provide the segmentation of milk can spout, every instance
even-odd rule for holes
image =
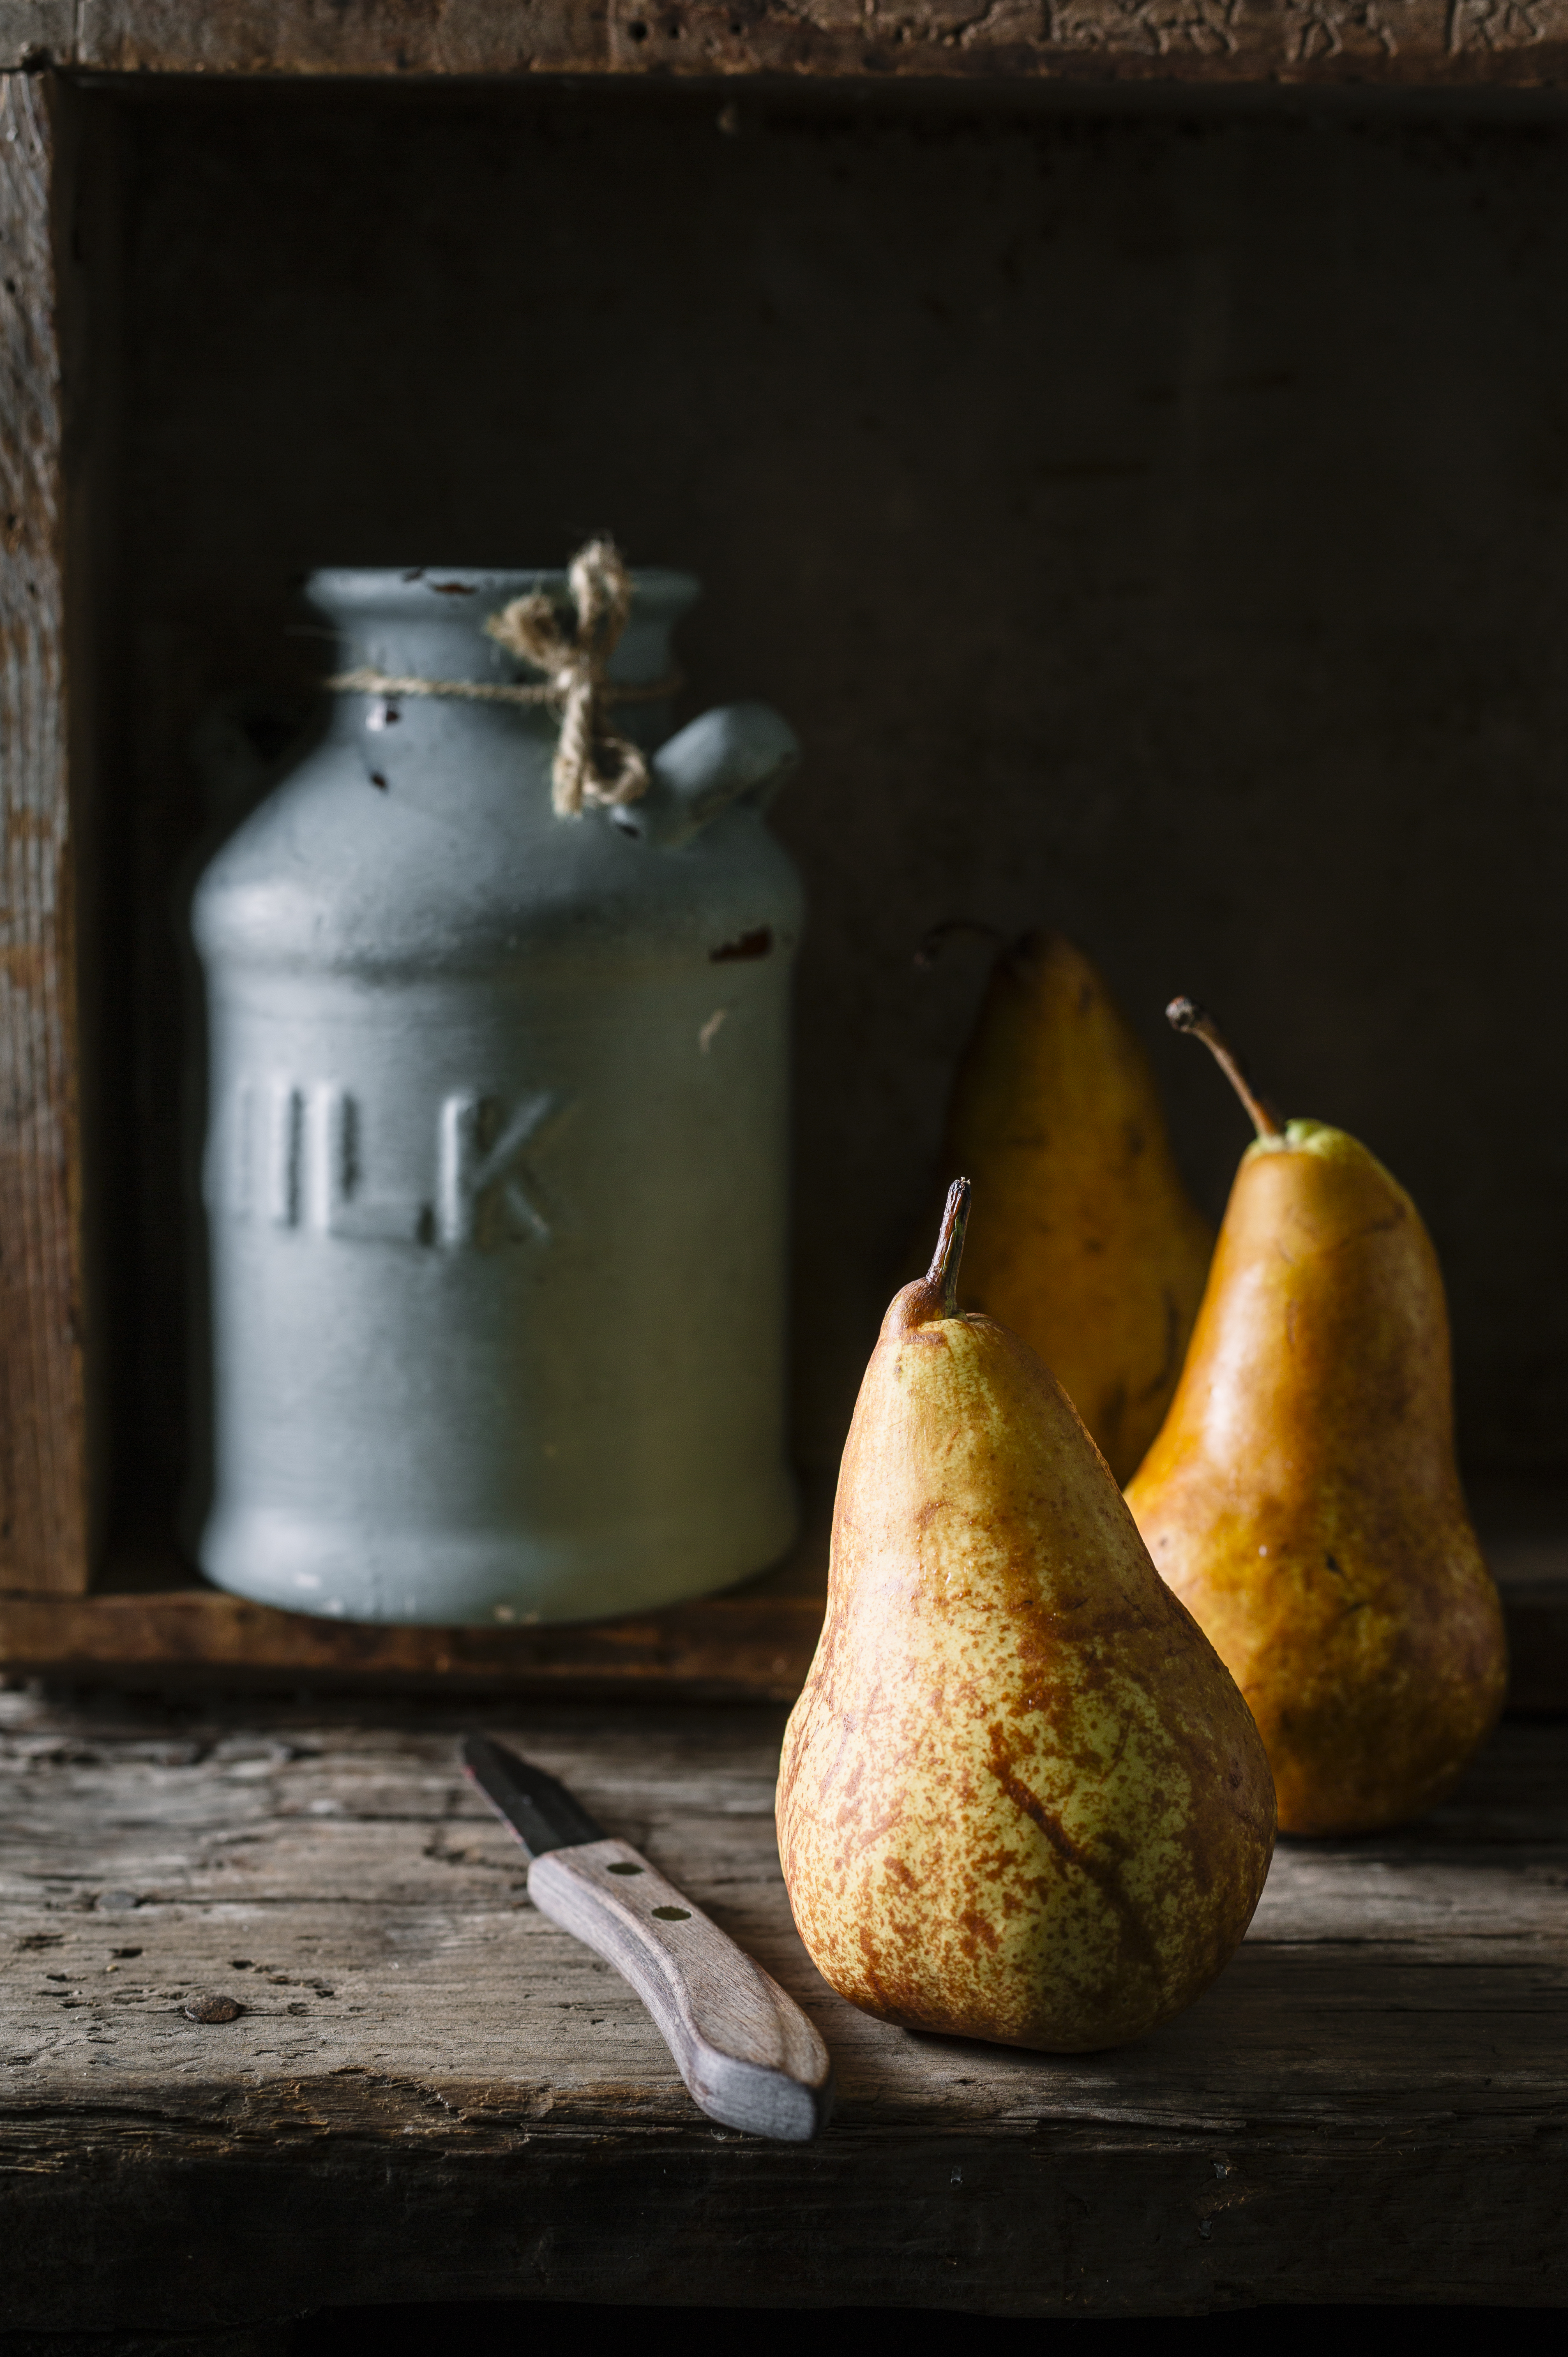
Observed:
[[[639,802],[616,813],[618,823],[660,847],[674,847],[692,839],[726,810],[736,805],[763,810],[800,760],[800,746],[792,729],[773,708],[754,701],[716,707],[690,724],[651,756],[650,791]]]

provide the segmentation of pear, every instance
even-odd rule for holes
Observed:
[[[1304,1119],[1284,1125],[1254,1090],[1209,1017],[1180,999],[1168,1011],[1173,1025],[1204,1038],[1231,1077],[1259,1131],[1238,1170],[1187,1364],[1165,1426],[1126,1494],[1159,1571],[1207,1631],[1248,1699],[1273,1767],[1283,1831],[1307,1835],[1356,1833],[1391,1824],[1422,1810],[1448,1791],[1498,1716],[1507,1678],[1501,1606],[1467,1516],[1454,1455],[1449,1337],[1443,1284],[1434,1249],[1412,1199],[1367,1148],[1342,1130]]]
[[[1188,1199],[1172,1154],[1150,1063],[1097,971],[1080,951],[1061,936],[1033,932],[1000,956],[956,1081],[946,1144],[947,1166],[970,1171],[977,1201],[965,1254],[963,1298],[1019,1333],[1055,1371],[1120,1482],[1129,1479],[1164,1420],[1203,1290],[1214,1232]]]
[[[901,2025],[1065,2053],[1133,2040],[1191,2002],[1220,1970],[1243,1936],[1269,1869],[1275,1811],[1266,1760],[1246,1706],[1209,1643],[1155,1573],[1110,1471],[1062,1389],[1026,1342],[987,1316],[957,1313],[956,1277],[969,1186],[952,1187],[931,1271],[892,1301],[859,1395],[836,1493],[826,1625],[783,1744],[777,1815],[785,1878],[802,1941],[826,1981],[857,2007]]]

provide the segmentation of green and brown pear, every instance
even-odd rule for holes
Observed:
[[[956,1314],[956,1265],[967,1187],[954,1187],[932,1271],[892,1302],[860,1394],[839,1477],[826,1620],[817,1655],[786,1733],[777,1803],[781,1857],[795,1920],[815,1964],[841,1995],[889,2022],[1048,2050],[1088,2050],[1135,2040],[1191,2002],[1224,1966],[1246,1931],[1268,1871],[1275,1823],[1273,1788],[1262,1743],[1236,1685],[1192,1618],[1157,1576],[1109,1469],[1059,1384],[1027,1344],[989,1316]]]
[[[1448,1323],[1438,1258],[1412,1198],[1365,1146],[1342,1130],[1312,1121],[1279,1122],[1203,1011],[1180,999],[1170,1019],[1209,1043],[1251,1112],[1258,1133],[1238,1172],[1180,1384],[1163,1428],[1128,1491],[1128,1501],[1161,1574],[1202,1625],[1244,1693],[1270,1755],[1283,1831],[1304,1835],[1353,1834],[1396,1824],[1449,1791],[1497,1716],[1507,1683],[1506,1644],[1499,1600],[1469,1521],[1455,1458]]]

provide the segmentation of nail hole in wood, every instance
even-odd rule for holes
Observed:
[[[659,1907],[650,1911],[658,1921],[673,1921],[690,1920],[690,1910],[676,1907]]]
[[[628,1862],[618,1862],[609,1864],[608,1872],[619,1876],[633,1876],[640,1874],[644,1869],[639,1865]]]

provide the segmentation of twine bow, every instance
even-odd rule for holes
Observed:
[[[551,706],[562,715],[552,773],[552,806],[558,816],[577,817],[585,804],[628,804],[646,793],[650,780],[648,763],[640,749],[607,725],[603,709],[615,702],[660,701],[679,690],[678,674],[643,684],[616,686],[607,681],[607,666],[631,611],[631,581],[618,549],[607,539],[589,542],[573,557],[567,578],[576,612],[575,634],[567,637],[549,597],[538,590],[513,600],[482,624],[486,632],[511,652],[550,675],[539,684],[457,680],[388,673],[367,664],[330,678],[325,683],[335,691],[388,697],[432,697],[519,706]],[[612,757],[617,765],[612,775],[601,765]]]
[[[568,584],[575,609],[575,630],[568,636],[549,597],[539,590],[514,599],[483,624],[486,632],[509,651],[548,674],[551,697],[560,705],[560,732],[552,771],[552,806],[558,816],[579,816],[585,804],[624,805],[641,798],[649,788],[649,768],[640,749],[608,726],[602,709],[614,693],[607,690],[607,669],[630,614],[631,583],[624,560],[612,541],[596,538],[578,551],[568,567]]]

